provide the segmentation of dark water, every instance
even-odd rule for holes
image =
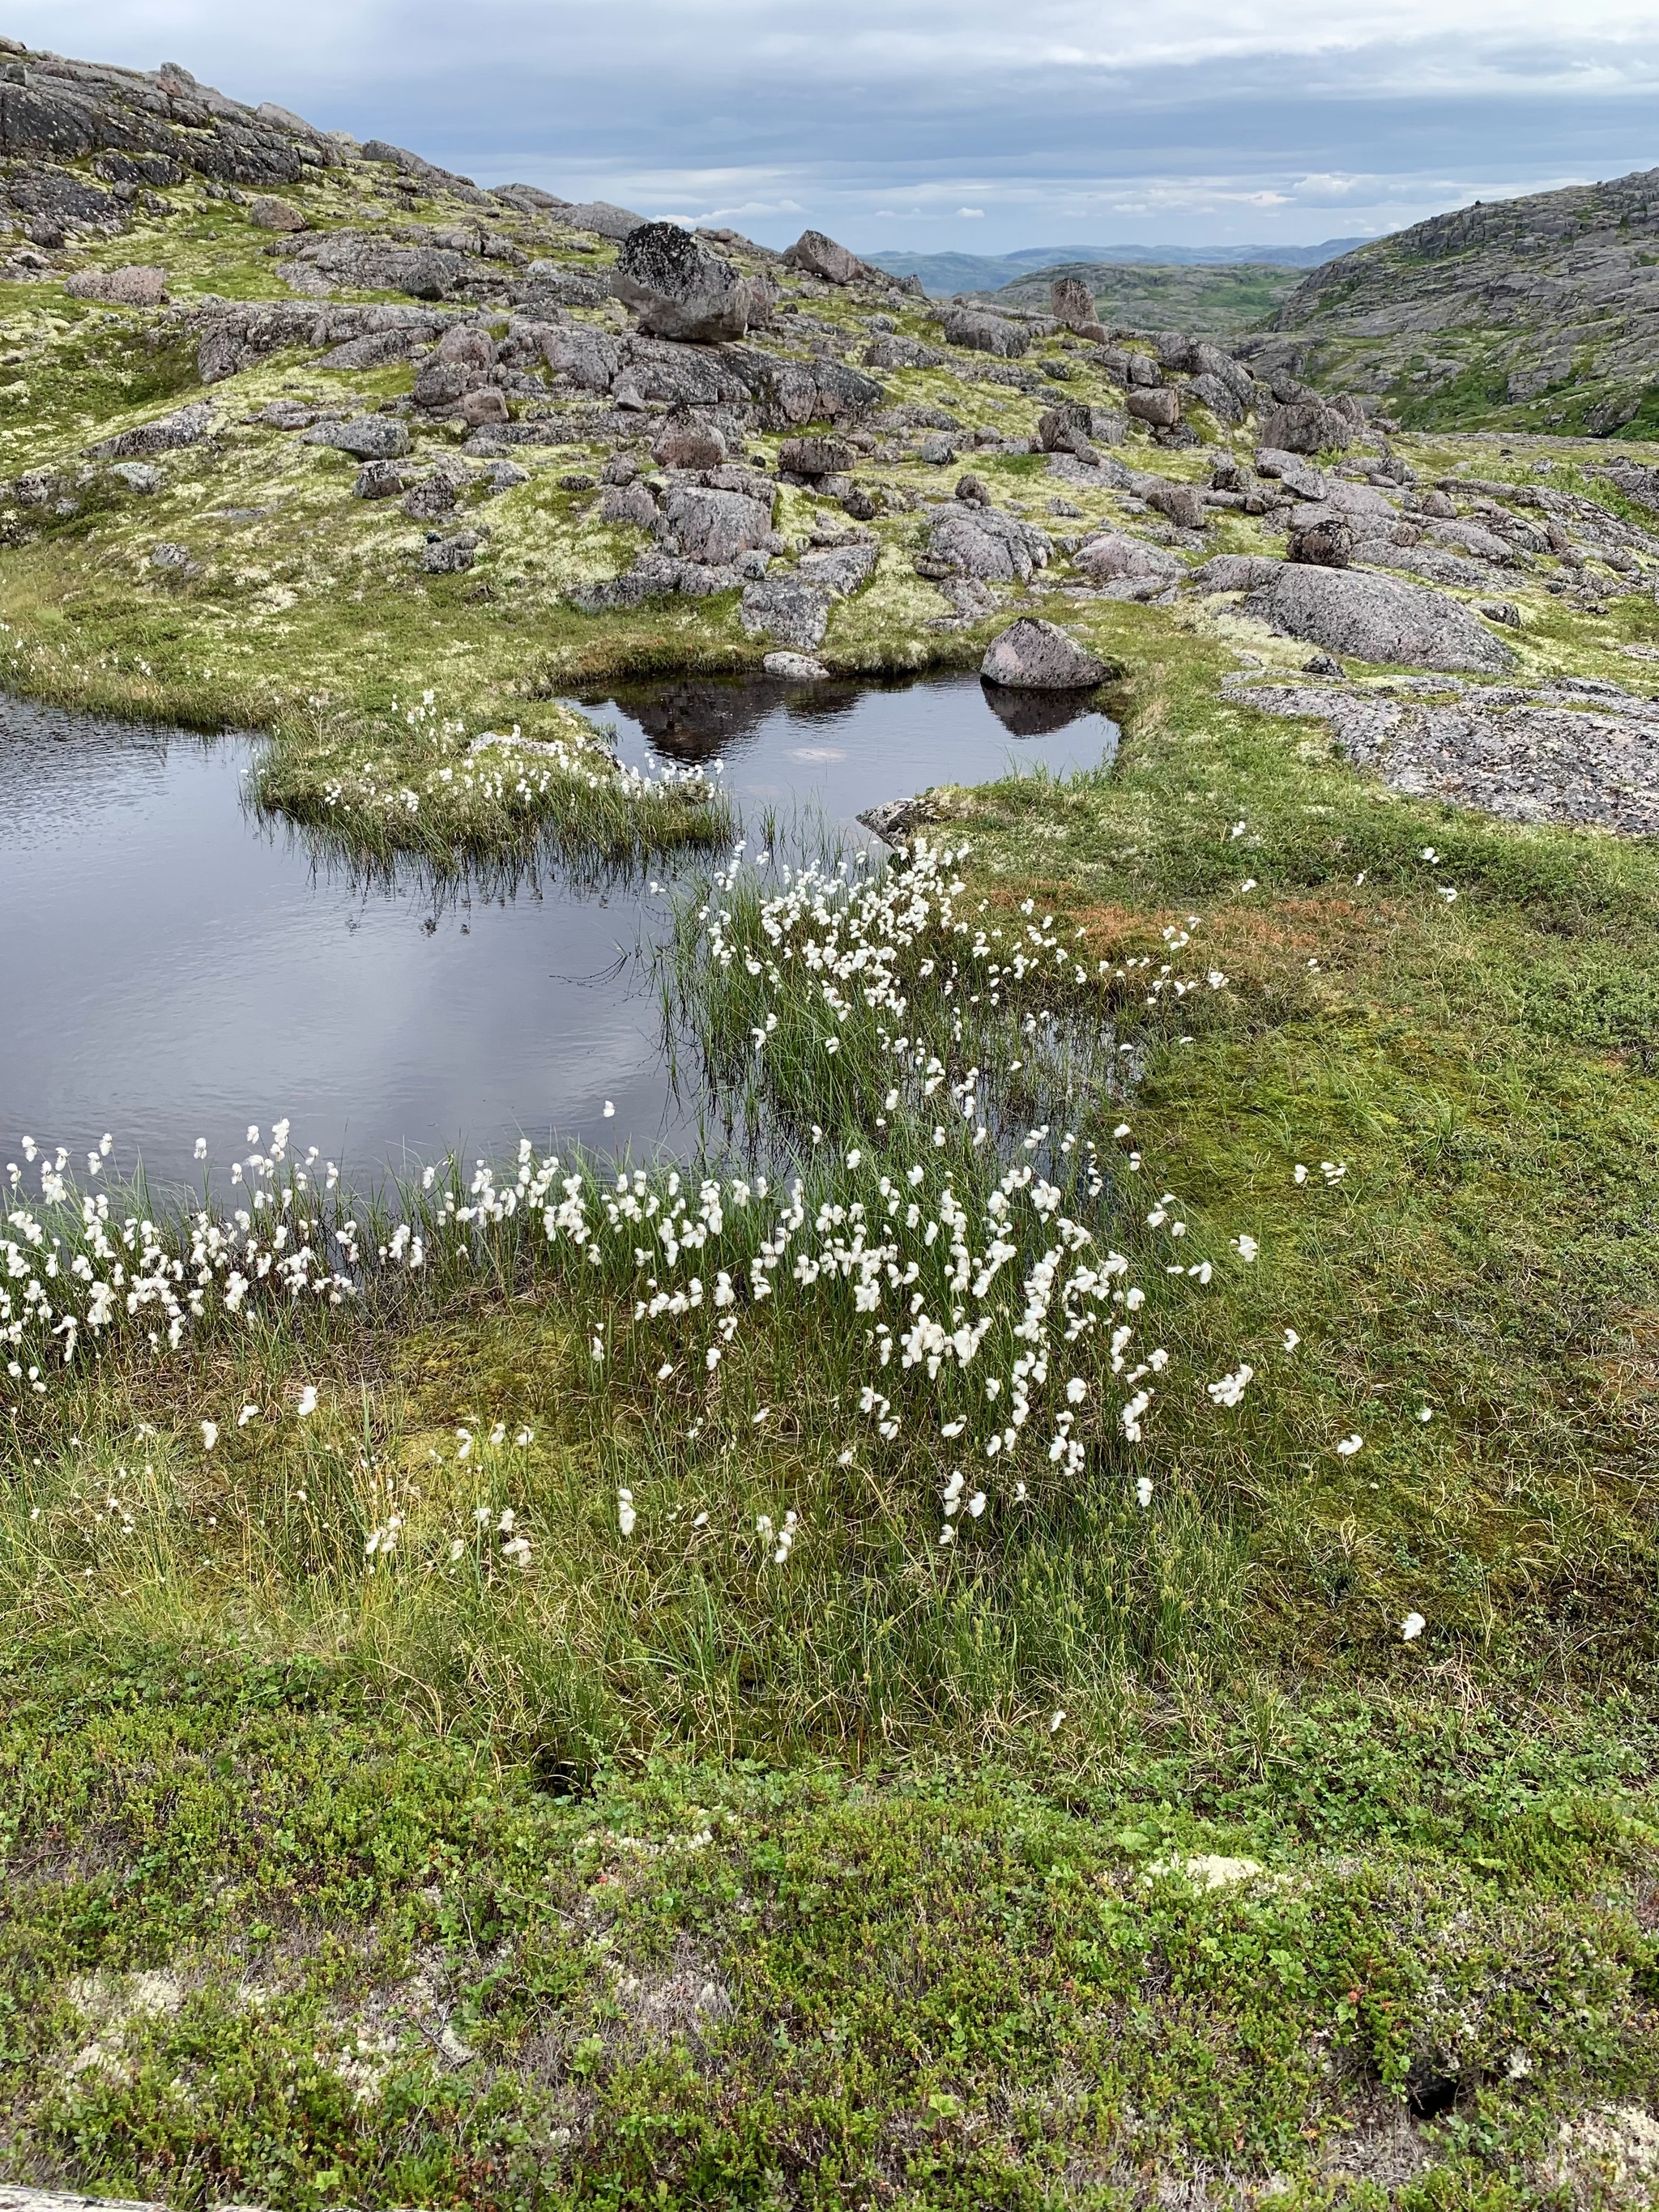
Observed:
[[[638,882],[594,890],[545,860],[499,884],[477,876],[438,885],[416,864],[374,881],[252,811],[244,794],[255,743],[124,726],[0,700],[0,1166],[26,1133],[81,1154],[112,1131],[117,1163],[167,1180],[191,1177],[198,1136],[222,1166],[285,1115],[298,1148],[313,1145],[359,1177],[456,1147],[470,1158],[557,1136],[641,1153],[688,1142],[696,1115],[671,1095],[652,957],[665,902]],[[799,810],[862,841],[857,813],[939,781],[980,782],[1023,767],[1094,768],[1115,748],[1115,726],[1094,712],[1025,736],[1010,732],[975,678],[883,688],[664,684],[586,705],[585,713],[615,729],[619,755],[642,769],[695,760],[721,774],[752,830],[766,809]],[[1041,702],[1034,720],[1056,722],[1056,702]]]

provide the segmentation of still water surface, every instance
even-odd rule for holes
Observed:
[[[373,880],[252,811],[245,797],[256,740],[194,737],[0,702],[0,1164],[26,1133],[81,1154],[110,1130],[124,1170],[141,1156],[153,1179],[191,1179],[196,1137],[222,1164],[247,1149],[246,1127],[290,1116],[296,1146],[315,1145],[358,1180],[458,1147],[467,1156],[509,1152],[521,1134],[646,1152],[688,1142],[696,1116],[671,1093],[653,960],[665,904],[635,881],[594,889],[545,860],[498,884],[477,873],[439,886],[415,864]],[[619,756],[644,769],[695,760],[720,774],[753,831],[769,809],[868,842],[855,817],[872,805],[945,781],[971,783],[1040,765],[1057,772],[1097,767],[1115,750],[1115,725],[1068,702],[1028,700],[1012,729],[975,678],[878,687],[667,683],[587,701],[582,710],[615,733]]]

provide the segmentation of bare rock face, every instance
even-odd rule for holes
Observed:
[[[1053,281],[1050,290],[1052,313],[1056,320],[1073,331],[1098,327],[1099,319],[1095,301],[1087,283],[1080,277],[1070,276]]]
[[[260,195],[253,199],[248,210],[249,220],[257,227],[276,233],[289,234],[301,232],[309,228],[308,219],[301,210],[289,203],[272,196]]]
[[[68,296],[137,307],[155,307],[167,301],[167,270],[158,267],[135,265],[109,270],[81,271],[67,278],[64,288]]]
[[[796,652],[810,654],[822,643],[835,594],[824,585],[793,571],[775,571],[744,587],[740,607],[740,620],[747,635],[769,635]]]
[[[744,279],[732,264],[672,223],[652,222],[630,231],[623,241],[611,279],[615,295],[638,310],[641,329],[675,340],[713,343],[741,338],[748,327],[752,297]]]
[[[1224,554],[1213,556],[1192,573],[1190,581],[1205,595],[1256,590],[1273,582],[1283,565],[1277,558],[1267,556]]]
[[[808,229],[782,256],[787,264],[839,287],[872,276],[875,272],[847,249],[821,232]]]
[[[302,434],[302,443],[330,446],[362,461],[403,459],[412,450],[409,433],[402,422],[392,416],[372,413],[346,422],[322,423]]]
[[[1501,673],[1515,666],[1514,654],[1468,608],[1431,590],[1361,571],[1288,563],[1271,582],[1244,602],[1242,611],[1289,636],[1365,660],[1437,670]]]
[[[622,368],[623,357],[622,343],[613,335],[586,326],[547,328],[542,340],[543,354],[550,369],[565,375],[580,389],[598,392],[609,392]]]
[[[647,226],[645,218],[608,202],[562,204],[550,212],[560,225],[620,241],[625,240],[636,229]]]
[[[216,427],[214,404],[206,400],[196,402],[171,416],[130,429],[88,449],[94,459],[125,459],[180,449],[201,443]]]
[[[1045,690],[1076,690],[1094,688],[1110,673],[1106,665],[1059,626],[1036,617],[1023,617],[1000,634],[987,652],[981,671],[985,681],[1006,687]]]

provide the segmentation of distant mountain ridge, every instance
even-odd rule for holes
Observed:
[[[1333,258],[1303,279],[1280,306],[1271,357],[1325,386],[1378,397],[1410,427],[1455,428],[1484,426],[1653,436],[1659,428],[1659,167],[1604,182],[1466,207],[1431,219]]]
[[[917,275],[929,295],[947,296],[956,291],[994,291],[1038,269],[1067,264],[1178,267],[1194,265],[1271,265],[1310,269],[1367,243],[1359,238],[1343,238],[1307,246],[1255,245],[1206,246],[1122,245],[1073,245],[1024,248],[1000,257],[893,248],[866,255],[865,259],[894,275]]]

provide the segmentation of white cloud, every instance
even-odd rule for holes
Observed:
[[[986,211],[981,208],[962,206],[956,210],[957,216],[964,218],[982,219]]]

